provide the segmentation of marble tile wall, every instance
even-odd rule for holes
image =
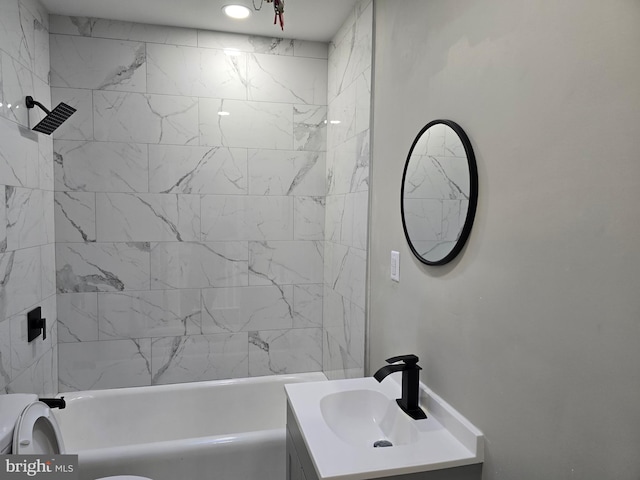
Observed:
[[[323,370],[330,379],[357,377],[364,375],[368,210],[370,153],[369,149],[370,125],[373,5],[371,0],[361,0],[331,42],[329,50],[327,158],[327,183],[324,260],[323,323]]]
[[[326,160],[326,125],[328,74],[328,46],[323,44],[83,18],[50,16],[51,92],[54,102],[65,101],[79,110],[56,134],[54,143],[55,223],[59,334],[59,387],[61,391],[157,384],[322,370]]]
[[[53,142],[50,137],[34,132],[29,128],[42,118],[39,112],[27,110],[24,100],[26,95],[31,95],[47,106],[51,103],[49,81],[49,16],[37,0],[1,0],[0,5],[0,393],[35,393],[43,395],[57,394],[57,332],[56,317],[54,207]],[[27,343],[26,312],[40,305],[47,322],[47,338]]]

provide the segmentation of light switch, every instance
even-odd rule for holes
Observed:
[[[397,282],[399,282],[399,252],[397,251],[391,251],[391,255],[390,274],[391,279]]]

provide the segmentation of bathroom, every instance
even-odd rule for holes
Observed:
[[[292,241],[279,254],[295,263],[312,258],[310,244],[323,246],[323,263],[309,268],[310,281],[286,281],[290,294],[262,281],[245,287],[264,287],[263,303],[287,296],[292,310],[274,326],[216,331],[188,336],[206,323],[204,310],[183,324],[190,311],[191,278],[176,286],[162,307],[176,314],[168,324],[154,325],[170,333],[117,332],[118,308],[141,300],[116,301],[115,292],[61,292],[55,265],[81,233],[59,220],[62,209],[90,222],[88,243],[137,244],[117,251],[122,268],[153,251],[153,241],[179,248],[164,238],[126,238],[130,231],[102,233],[121,237],[100,239],[84,198],[112,195],[112,205],[127,192],[157,193],[150,185],[93,189],[82,185],[114,178],[97,156],[86,155],[95,178],[79,178],[76,190],[56,187],[54,143],[49,137],[23,132],[24,113],[1,107],[0,187],[7,202],[0,206],[0,390],[7,392],[58,393],[59,383],[96,382],[81,371],[94,368],[80,350],[109,342],[124,348],[105,352],[132,363],[100,380],[126,386],[171,380],[171,368],[152,373],[144,360],[157,352],[167,366],[173,351],[208,349],[206,338],[244,334],[242,355],[225,367],[224,376],[263,375],[272,371],[323,370],[330,379],[371,374],[390,356],[412,352],[420,356],[422,380],[478,426],[486,437],[483,478],[639,478],[640,375],[639,371],[640,303],[637,293],[639,222],[632,206],[639,200],[636,127],[640,122],[640,89],[637,80],[640,8],[635,2],[551,1],[420,2],[375,0],[372,5],[374,50],[370,84],[355,71],[342,96],[335,95],[337,82],[328,74],[327,99],[280,103],[328,107],[330,121],[333,96],[346,100],[332,111],[355,111],[356,122],[324,125],[317,116],[300,113],[305,129],[326,137],[326,150],[283,148],[297,153],[290,165],[307,165],[308,157],[324,178],[347,149],[352,155],[333,191],[318,194],[313,184],[291,197],[324,198],[324,237],[312,228],[305,239],[265,240],[271,242]],[[475,222],[465,249],[452,263],[430,268],[413,259],[403,234],[399,203],[402,169],[411,142],[422,126],[435,118],[450,118],[463,126],[475,149],[480,185]],[[35,1],[1,1],[0,35],[3,97],[18,98],[30,94],[48,106],[83,99],[59,96],[69,90],[94,91],[99,87],[47,83],[50,48],[55,36],[84,37],[52,29],[52,22]],[[50,330],[46,340],[33,346],[21,341],[24,312],[41,304]],[[373,84],[370,169],[368,159],[368,118],[358,97]],[[114,331],[98,330],[97,306],[104,304],[112,310]],[[389,280],[389,252],[400,251],[400,283]],[[185,371],[204,380],[212,371],[189,354],[194,361]],[[77,124],[97,134],[89,105],[74,115],[90,114]],[[348,275],[336,277],[343,260],[338,251],[351,253]],[[264,342],[285,358],[265,359]],[[127,85],[132,95],[144,91],[134,77]],[[60,142],[84,142],[81,129]],[[123,144],[153,144],[150,140],[128,142],[117,139],[111,151]],[[267,332],[286,332],[282,347]],[[352,216],[333,222],[331,208]],[[304,347],[294,336],[300,330],[308,330]],[[135,168],[136,151],[129,151],[127,168]],[[357,225],[349,218],[365,219],[369,209],[369,222]],[[361,167],[353,184],[348,180],[357,167]],[[156,300],[148,299],[149,310],[158,308]],[[259,149],[263,146],[247,144],[236,148]],[[221,309],[237,306],[211,301]],[[112,98],[123,91],[104,89]],[[237,238],[211,242],[248,242]],[[60,326],[71,317],[79,323]],[[308,299],[296,308],[296,298]],[[226,296],[234,302],[241,293]]]

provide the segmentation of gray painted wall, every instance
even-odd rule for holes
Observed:
[[[485,479],[636,479],[640,477],[640,139],[640,2],[625,0],[564,0],[404,1],[376,0],[376,37],[372,174],[372,217],[370,235],[370,354],[372,371],[382,365],[386,356],[414,352],[421,357],[424,381],[485,432],[486,440]],[[480,179],[478,212],[469,242],[459,258],[445,267],[427,267],[412,258],[403,234],[398,201],[403,164],[413,137],[425,123],[436,118],[454,119],[466,130],[476,152]],[[400,284],[389,280],[389,256],[392,249],[401,251]]]

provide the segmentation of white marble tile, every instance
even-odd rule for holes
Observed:
[[[135,290],[149,290],[150,269],[149,262],[150,255],[148,243],[90,243],[82,244],[56,244],[57,285],[58,293]]]
[[[6,252],[7,248],[7,213],[5,197],[5,186],[0,184],[0,253]],[[3,319],[0,317],[0,321]]]
[[[43,81],[48,84],[49,80],[50,64],[50,50],[49,33],[45,25],[39,21],[34,19],[34,68],[33,73]]]
[[[39,161],[38,136],[25,128],[17,125],[13,122],[0,118],[0,178],[3,185],[34,188],[39,188]],[[1,201],[4,202],[4,196]]]
[[[56,279],[55,256],[55,243],[50,243],[41,247],[41,271],[42,297],[47,298],[56,294]]]
[[[163,384],[246,377],[248,372],[248,346],[246,333],[236,333],[234,334],[202,335],[181,337],[154,339],[152,345],[153,385]]]
[[[51,33],[87,36],[154,43],[197,46],[197,32],[193,29],[145,24],[86,17],[71,17],[55,15],[51,15]]]
[[[325,204],[325,197],[294,197],[294,240],[324,240]]]
[[[96,201],[94,193],[78,192],[55,192],[55,232],[56,242],[96,242]]]
[[[198,102],[196,98],[161,95],[147,95],[136,93],[126,93],[103,91],[93,91],[94,119],[94,132],[96,140],[105,141],[144,143],[173,144],[185,145],[198,143]]]
[[[0,115],[25,127],[29,127],[29,114],[25,102],[26,95],[33,95],[34,87],[32,73],[29,68],[0,50],[2,68],[2,107],[0,107]]]
[[[323,303],[324,320],[323,327],[357,365],[364,366],[365,332],[365,315],[364,310],[348,299],[345,298],[332,289],[327,287],[324,292]]]
[[[38,138],[38,150],[39,160],[38,164],[39,176],[39,188],[43,190],[54,191],[54,172],[53,149],[53,139],[48,136],[40,135]]]
[[[28,342],[27,313],[27,309],[10,319],[11,325],[11,364],[12,380],[16,379],[24,370],[35,362],[52,348],[54,340],[52,333],[56,326],[55,317],[55,296],[48,300],[40,301],[42,318],[47,319],[46,326],[47,332],[46,339],[40,336],[32,342]],[[30,310],[36,307],[32,306],[28,310]],[[53,312],[50,310],[53,305]]]
[[[403,209],[407,228],[410,238],[414,241],[436,241],[441,239],[442,231],[443,209],[443,201],[436,199],[423,199],[405,198],[403,201]]]
[[[65,293],[57,295],[58,329],[58,336],[59,342],[65,343],[95,341],[98,340],[98,293]]]
[[[294,321],[293,326],[296,328],[322,327],[323,321],[323,290],[324,286],[321,284],[310,284],[306,285],[293,285],[294,297]]]
[[[321,241],[270,241],[268,242],[249,242],[249,281],[250,285],[316,284],[322,282],[323,268],[323,246]]]
[[[357,91],[355,83],[348,87],[329,103],[327,113],[328,126],[327,129],[327,149],[337,147],[352,139],[356,135]]]
[[[324,59],[257,54],[250,54],[248,58],[247,70],[248,90],[248,100],[319,105],[326,103],[327,93],[327,63]]]
[[[350,193],[368,190],[369,176],[369,137],[365,132],[347,141],[331,151],[327,153],[328,190],[328,194],[341,194]]]
[[[148,154],[147,145],[127,143],[107,142],[92,142],[56,140],[54,144],[54,157],[55,187],[57,191],[114,192],[146,192],[148,188]]]
[[[326,162],[324,152],[298,152],[287,150],[257,150],[253,149],[248,151],[249,194],[256,195],[289,195],[324,196],[326,192],[325,167]]]
[[[51,83],[52,87],[83,88],[98,90],[111,90],[135,92],[146,92],[147,69],[146,60],[146,48],[144,43],[52,34],[50,38],[51,72]]]
[[[320,42],[316,42],[300,40],[294,40],[294,55],[297,57],[308,57],[322,59],[328,59],[328,43]]]
[[[82,89],[60,88],[51,87],[51,105],[54,107],[63,102],[77,110],[53,133],[53,139],[74,140],[94,140],[93,105],[93,95],[91,90]]]
[[[346,195],[335,195],[327,196],[325,200],[326,205],[325,210],[325,240],[336,243],[341,243],[343,236],[342,228],[349,223],[350,219],[346,214],[345,205]]]
[[[11,322],[0,317],[0,394],[6,393],[6,388],[11,381]]]
[[[126,340],[116,340],[92,342],[63,343],[58,346],[59,352],[59,392],[151,385],[151,339],[128,339]]]
[[[208,97],[247,100],[247,59],[245,54],[228,55],[222,50],[198,48],[170,45],[147,44],[148,93],[189,96]]]
[[[20,7],[25,9],[40,23],[47,29],[49,28],[49,12],[42,4],[39,0],[20,0]]]
[[[314,105],[294,105],[294,150],[317,151],[325,151],[327,143],[326,135],[327,129],[327,107]]]
[[[110,242],[193,241],[200,241],[200,196],[192,195],[128,193],[96,193],[96,216],[97,238],[98,242]]]
[[[202,309],[203,313],[202,326],[202,333],[216,333],[243,332],[262,330],[284,329],[293,327],[294,307],[293,285],[286,285],[281,287],[275,286],[243,287],[202,289]]]
[[[258,53],[278,55],[294,55],[294,49],[295,41],[290,39],[273,38],[223,32],[202,30],[198,30],[198,46],[208,48],[223,49],[232,52]]]
[[[223,196],[202,196],[202,241],[256,240],[293,240],[293,197],[281,196]]]
[[[365,72],[358,76],[356,80],[355,90],[356,94],[355,103],[356,106],[355,111],[356,118],[355,129],[356,133],[361,133],[368,130],[370,126],[371,105],[372,101],[371,94],[371,69],[367,69]]]
[[[7,393],[30,393],[45,397],[55,396],[57,393],[57,377],[54,386],[53,367],[56,361],[55,347],[48,350],[33,363],[22,371],[7,387]]]
[[[0,277],[1,281],[0,288],[0,318],[7,318],[20,312],[33,305],[42,298],[42,285],[40,281],[33,281],[39,279],[42,271],[41,264],[41,254],[39,246],[4,253],[0,253]]]
[[[151,251],[151,289],[181,288],[196,288],[238,286],[246,286],[248,282],[248,251],[247,242],[220,242],[198,243],[176,242],[165,242],[154,244]]]
[[[35,60],[35,49],[34,40],[35,42],[34,28],[35,18],[33,13],[27,8],[25,3],[21,1],[18,6],[18,20],[17,24],[8,28],[13,41],[9,41],[7,50],[10,55],[32,71]],[[15,12],[14,2],[9,0],[9,10]],[[15,17],[11,13],[13,12],[7,12],[11,16],[6,20],[11,21],[16,21]]]
[[[299,329],[249,332],[249,376],[255,376],[320,371],[322,370],[322,330],[318,328],[305,328]]]
[[[201,317],[200,290],[187,289],[163,290],[136,292],[110,293],[98,293],[99,331],[99,340],[130,338],[162,337],[201,334]]]
[[[366,273],[366,251],[359,249],[334,244],[331,253],[331,258],[326,258],[330,269],[329,276],[329,283],[336,292],[354,303],[361,308],[365,309]]]
[[[43,216],[47,192],[40,190],[6,186],[5,191],[7,214],[7,250],[14,250],[47,244],[47,222],[43,220]]]
[[[159,145],[149,145],[149,188],[151,192],[165,193],[210,194],[230,195],[247,193],[247,150],[235,148]]]
[[[323,371],[329,380],[336,380],[348,378],[359,378],[364,376],[364,367],[360,365],[358,361],[354,360],[349,354],[328,332],[324,332],[323,339]]]
[[[199,100],[200,114],[200,145],[235,147],[275,149],[293,149],[293,106],[289,104],[204,98]],[[220,116],[217,112],[225,112],[230,115]]]

